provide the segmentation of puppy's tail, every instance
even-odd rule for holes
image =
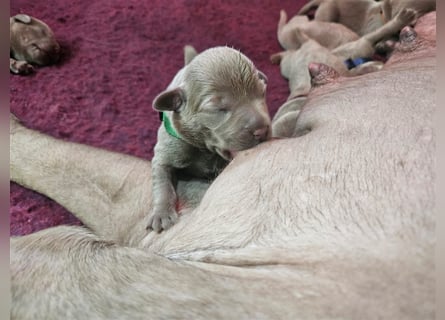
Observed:
[[[278,24],[278,29],[277,27],[278,33],[279,35],[283,27],[287,22],[287,12],[286,14],[285,10],[281,10],[280,13],[280,18]]]
[[[184,46],[184,65],[188,65],[197,55],[198,54],[196,50],[193,46],[189,45],[185,45],[187,46]]]
[[[297,15],[307,15],[311,9],[312,9],[319,6],[323,0],[311,0],[298,11]]]

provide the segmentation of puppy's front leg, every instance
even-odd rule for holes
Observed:
[[[12,73],[19,74],[29,74],[33,72],[34,70],[33,66],[25,61],[21,60],[21,61],[10,58],[10,70]]]
[[[399,14],[377,30],[363,36],[359,39],[342,45],[334,49],[332,53],[343,59],[347,59],[349,58],[354,59],[360,57],[369,57],[373,55],[375,51],[374,46],[379,42],[397,34],[403,27],[415,21],[416,13],[413,9],[403,9]]]
[[[374,45],[378,42],[386,39],[390,37],[399,33],[399,32],[404,26],[415,23],[416,16],[416,12],[411,9],[403,9],[393,18],[381,27],[378,29],[362,37],[365,39],[371,44]]]
[[[154,161],[152,164],[152,174],[153,192],[152,190],[153,197],[152,201],[153,205],[153,211],[151,216],[149,219],[147,229],[151,229],[157,232],[161,232],[162,230],[166,230],[178,221],[178,215],[175,208],[177,197],[174,184],[174,168],[168,165],[159,164]]]

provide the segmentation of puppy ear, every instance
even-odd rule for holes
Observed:
[[[257,70],[259,79],[266,85],[267,85],[268,81],[268,79],[266,75],[262,72],[259,70]]]
[[[161,93],[154,99],[153,104],[153,108],[158,111],[173,111],[177,112],[180,108],[186,102],[184,90],[178,87],[174,89],[165,91]]]
[[[31,17],[25,14],[18,14],[13,17],[15,21],[27,24],[30,24],[31,22]]]
[[[270,61],[274,64],[280,64],[281,61],[285,54],[284,50],[283,52],[276,53],[271,55],[270,57]]]
[[[186,45],[184,48],[184,65],[188,65],[198,54],[195,48],[194,47],[190,45]]]

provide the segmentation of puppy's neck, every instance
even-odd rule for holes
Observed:
[[[178,139],[183,140],[183,139],[179,133],[175,130],[171,121],[166,112],[160,112],[160,118],[163,123],[165,129],[168,134],[173,137]]]

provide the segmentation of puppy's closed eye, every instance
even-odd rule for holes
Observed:
[[[268,81],[268,79],[266,75],[262,72],[258,70],[258,76],[261,81],[266,85],[267,85]]]
[[[230,112],[230,108],[228,106],[220,105],[205,105],[207,106],[202,106],[201,111],[205,113],[212,114],[226,114]]]
[[[222,105],[223,106],[219,106],[218,105],[217,110],[219,113],[224,113],[224,114],[229,112],[230,110],[231,109],[226,106]]]

